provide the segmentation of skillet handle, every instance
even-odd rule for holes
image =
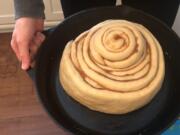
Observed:
[[[31,79],[34,81],[35,81],[35,69],[36,69],[36,67],[34,67],[32,68],[31,66],[28,70],[25,71],[27,72]],[[45,35],[46,38],[45,41],[42,43],[42,46],[44,42],[46,42],[47,39],[47,40],[50,35],[54,31],[55,28],[50,28],[50,29],[45,30],[41,32]],[[36,58],[35,59],[36,59]],[[35,60],[36,61],[36,60]]]

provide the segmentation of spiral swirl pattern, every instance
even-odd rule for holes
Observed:
[[[159,43],[149,30],[142,25],[124,20],[107,20],[96,25],[89,30],[82,33],[74,40],[68,42],[63,53],[60,66],[60,80],[66,92],[73,98],[90,109],[106,113],[115,114],[122,114],[130,112],[139,108],[151,101],[151,100],[160,89],[164,78],[164,70],[165,72],[163,53]]]

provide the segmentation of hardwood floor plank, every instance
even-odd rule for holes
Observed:
[[[38,98],[36,94],[33,82],[25,71],[22,71],[14,53],[11,51],[10,44],[11,34],[0,34],[0,135],[70,135],[66,132],[55,123],[48,115],[40,103]]]
[[[1,135],[36,135],[68,135],[68,133],[67,133],[56,125],[54,125],[54,121],[53,123],[46,115],[33,115],[35,116],[27,117],[21,117],[17,119],[16,118],[14,119],[0,120],[0,127]]]

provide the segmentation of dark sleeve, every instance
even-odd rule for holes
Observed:
[[[44,11],[45,7],[44,6],[43,0],[14,0],[15,15],[15,19],[21,18],[22,17],[26,17],[41,18],[45,18]]]

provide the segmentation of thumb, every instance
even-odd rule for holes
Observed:
[[[42,43],[45,39],[45,35],[40,32],[37,32],[36,36],[39,41],[39,43]]]
[[[45,39],[45,37],[42,33],[38,32],[37,33],[34,37],[32,42],[31,42],[30,46],[29,50],[30,48],[30,56],[33,60],[33,58],[36,54],[40,46]]]
[[[27,44],[21,44],[20,48],[19,46],[19,51],[22,63],[21,67],[23,70],[27,70],[29,68],[30,64],[30,60],[29,45]]]
[[[37,34],[35,35],[35,37],[33,38],[33,42],[34,44],[33,44],[34,46],[31,46],[30,49],[32,49],[32,51],[36,52],[37,49],[38,49],[44,40],[45,40],[45,36],[41,32],[37,32]],[[35,47],[34,47],[35,46]]]

